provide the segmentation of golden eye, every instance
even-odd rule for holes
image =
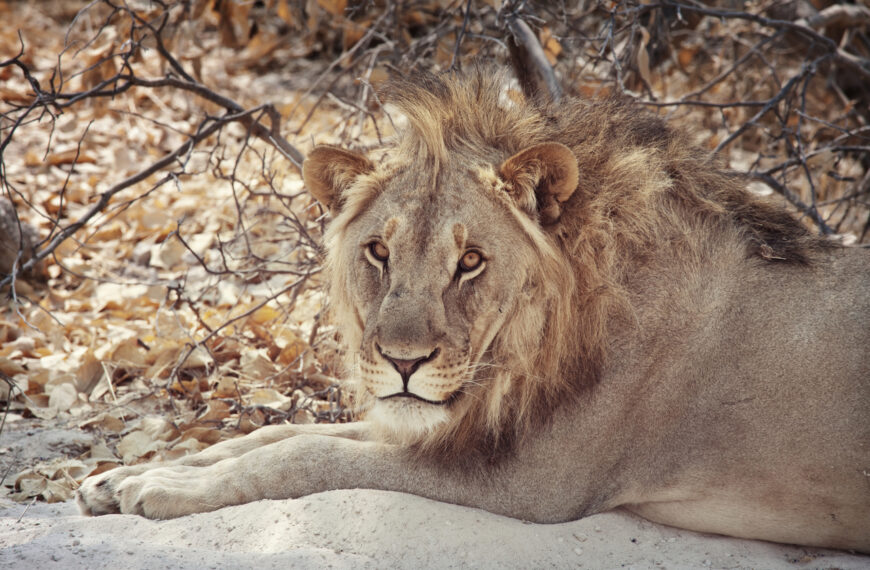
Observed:
[[[484,260],[480,252],[473,250],[467,250],[460,260],[458,265],[460,270],[464,272],[470,272],[475,270],[480,267]]]
[[[382,263],[387,261],[389,257],[389,250],[382,242],[376,241],[369,244],[368,248],[370,253],[374,259]]]

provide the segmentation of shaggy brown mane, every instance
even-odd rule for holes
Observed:
[[[512,449],[517,440],[551,417],[553,410],[596,382],[607,362],[607,346],[611,324],[632,311],[625,283],[628,275],[664,244],[679,244],[683,255],[703,259],[712,241],[743,244],[747,257],[757,258],[760,263],[808,263],[823,243],[783,209],[746,192],[736,178],[723,172],[709,154],[695,147],[684,132],[624,100],[564,100],[557,106],[539,106],[506,89],[508,83],[502,73],[477,67],[467,74],[436,75],[420,73],[389,83],[384,97],[407,118],[407,125],[399,128],[395,157],[413,157],[431,167],[434,181],[440,170],[475,161],[496,167],[509,157],[537,143],[558,142],[570,148],[577,157],[581,182],[556,223],[525,230],[542,245],[538,301],[545,309],[547,320],[531,335],[528,322],[508,323],[495,339],[489,352],[490,371],[478,371],[474,384],[465,389],[469,397],[459,399],[457,421],[444,426],[416,444],[423,455],[454,459],[482,454],[494,456]],[[357,196],[376,192],[362,183]],[[342,214],[348,221],[356,214]]]
[[[747,255],[757,255],[765,259],[798,263],[808,263],[813,251],[829,242],[818,238],[779,205],[748,193],[738,177],[724,171],[713,156],[692,143],[688,134],[622,97],[591,101],[567,98],[557,105],[541,106],[521,98],[517,90],[508,90],[509,82],[503,72],[476,66],[467,74],[436,75],[420,72],[390,81],[384,96],[409,119],[409,129],[399,134],[403,152],[425,154],[438,167],[460,154],[491,155],[496,162],[539,142],[561,142],[577,154],[585,197],[573,200],[584,207],[607,212],[621,212],[623,224],[654,231],[668,217],[659,204],[650,211],[642,211],[634,200],[641,197],[645,190],[635,182],[648,177],[653,166],[659,166],[671,182],[658,190],[659,198],[682,203],[682,216],[701,216],[709,222],[718,221],[740,231],[747,244]],[[607,180],[608,186],[592,186],[592,181],[602,180],[601,167],[617,158],[627,158],[639,154],[649,156],[649,161],[622,166],[619,173],[629,175],[623,180]],[[629,209],[624,208],[626,200],[633,202]]]

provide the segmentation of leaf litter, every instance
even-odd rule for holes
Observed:
[[[321,210],[303,190],[299,174],[270,148],[249,138],[245,129],[231,123],[207,144],[185,156],[180,174],[161,184],[159,172],[121,194],[90,224],[80,229],[44,262],[46,283],[17,281],[15,298],[0,303],[0,375],[0,395],[9,402],[5,417],[6,440],[47,427],[77,428],[93,434],[93,443],[74,456],[49,458],[21,470],[12,446],[0,446],[0,491],[17,500],[67,501],[84,478],[122,464],[171,460],[269,424],[348,421],[352,417],[337,382],[338,348],[334,330],[321,320],[322,299],[317,245],[323,222]],[[5,153],[6,176],[32,208],[21,208],[20,217],[45,236],[83,215],[105,188],[180,145],[196,127],[196,100],[176,93],[144,90],[130,95],[69,108],[53,123],[47,120],[18,131]],[[89,70],[68,80],[84,88],[117,71],[103,58],[121,45],[112,27],[85,48],[64,51],[64,33],[74,11],[52,17],[32,5],[13,8],[0,7],[0,52],[19,51],[19,28],[30,58],[46,82],[60,52],[69,67]],[[219,91],[246,100],[243,86],[254,82],[245,65],[223,65],[237,53],[216,46],[200,50],[196,66]],[[28,85],[7,72],[0,80],[4,99],[27,101]],[[323,116],[314,113],[300,139],[332,127],[327,104]],[[274,94],[288,104],[298,104],[302,95],[291,91]],[[142,65],[159,78],[161,61],[156,57]]]

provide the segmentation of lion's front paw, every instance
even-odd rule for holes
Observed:
[[[230,491],[239,485],[226,485],[221,478],[222,472],[214,469],[175,465],[155,468],[148,466],[123,467],[86,479],[77,493],[77,501],[82,512],[88,515],[99,515],[117,513],[138,515],[153,519],[168,519],[195,513],[211,511],[221,507],[242,502]]]
[[[139,466],[121,467],[87,478],[80,487],[76,495],[76,501],[82,513],[86,515],[96,516],[121,512],[118,488],[123,481],[144,471],[144,467]]]
[[[211,511],[226,505],[212,485],[212,480],[204,469],[187,466],[174,466],[149,470],[142,474],[124,479],[117,487],[116,492],[120,512],[124,514],[134,514],[153,519],[168,519],[196,513]]]

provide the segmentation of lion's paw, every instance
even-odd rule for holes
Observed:
[[[77,493],[77,501],[82,513],[89,515],[98,515],[118,513],[138,515],[153,519],[168,519],[195,513],[211,511],[227,505],[241,503],[228,491],[227,486],[217,482],[221,473],[198,467],[176,465],[155,468],[148,466],[123,467],[86,479]]]
[[[91,516],[97,516],[107,514],[121,513],[118,492],[119,485],[126,479],[144,472],[144,466],[132,466],[130,467],[121,467],[87,478],[80,487],[76,495],[76,501],[82,513]]]
[[[184,466],[175,466],[149,470],[141,475],[125,478],[116,489],[121,513],[138,515],[153,519],[166,519],[213,510],[222,506],[213,499],[209,501],[208,488],[208,480],[203,478],[198,468]]]

